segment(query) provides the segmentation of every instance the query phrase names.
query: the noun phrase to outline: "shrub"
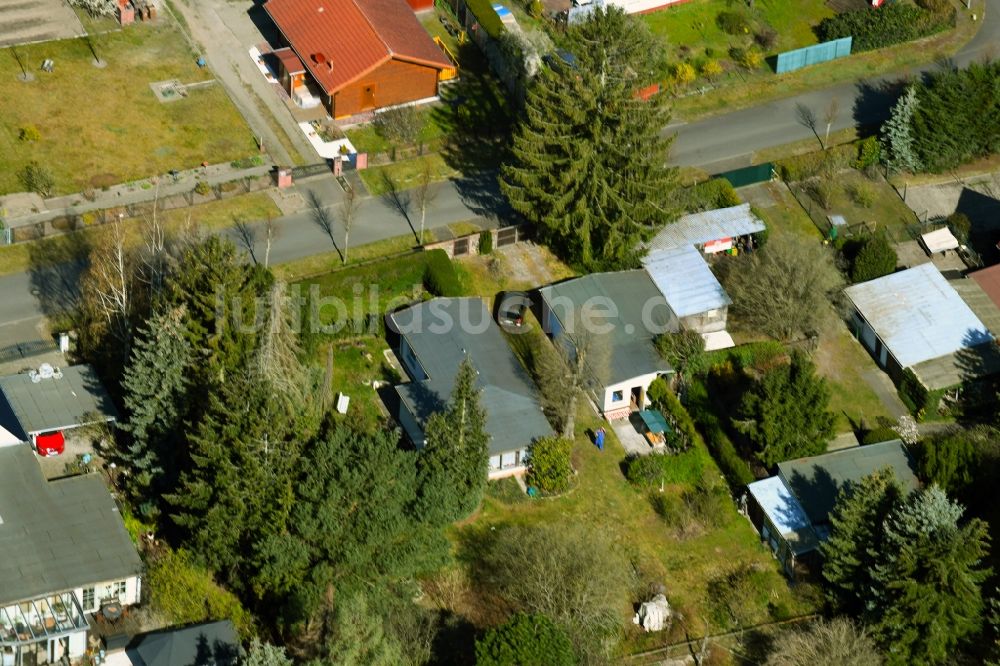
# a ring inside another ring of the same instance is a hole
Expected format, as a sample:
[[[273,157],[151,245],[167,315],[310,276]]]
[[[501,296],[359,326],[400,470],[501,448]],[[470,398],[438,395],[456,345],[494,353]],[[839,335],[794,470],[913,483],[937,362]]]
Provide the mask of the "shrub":
[[[22,184],[28,191],[34,192],[45,198],[52,196],[55,188],[55,180],[50,170],[35,161],[33,161],[24,167],[20,175]]]
[[[737,62],[747,70],[754,70],[760,67],[763,62],[764,58],[763,54],[756,48],[751,47],[743,50],[742,56]]]
[[[457,297],[463,294],[459,279],[453,264],[445,251],[441,249],[429,250],[427,254],[424,276],[424,287],[435,296],[450,297]]]
[[[705,369],[705,342],[703,337],[695,331],[687,330],[682,330],[676,333],[668,333],[657,336],[653,342],[658,352],[675,370],[682,377],[701,372]]]
[[[694,422],[677,397],[669,387],[664,379],[660,378],[652,383],[648,391],[648,396],[655,406],[662,411],[675,429],[678,436],[675,447],[679,449],[685,449],[697,443],[701,439],[695,426]]]
[[[817,27],[817,33],[821,41],[826,41],[853,36],[852,48],[854,52],[878,49],[930,35],[954,24],[955,10],[943,15],[930,12],[917,6],[901,2],[888,3],[877,9],[869,8],[841,13],[823,20]]]
[[[898,259],[897,255],[893,247],[883,235],[879,234],[867,239],[858,252],[852,263],[851,270],[851,280],[856,283],[869,281],[889,274],[895,271]]]
[[[740,565],[739,567],[709,582],[708,591],[710,618],[716,626],[722,627],[754,625],[767,619],[766,609],[771,598],[771,582],[766,570],[756,565]]]
[[[205,196],[211,193],[212,189],[210,185],[206,181],[200,180],[196,184],[194,188],[195,193],[201,196]]]
[[[538,19],[542,17],[544,10],[544,6],[541,0],[531,0],[528,8],[530,15],[534,18]]]
[[[233,161],[230,163],[233,168],[240,169],[247,169],[264,165],[264,158],[260,154],[242,158]]]
[[[971,221],[966,215],[960,212],[954,212],[945,220],[948,227],[959,241],[960,243],[964,244],[968,243],[971,231]]]
[[[483,230],[480,234],[478,244],[478,251],[480,255],[488,255],[492,253],[493,249],[493,235],[491,230]]]
[[[693,382],[687,392],[687,406],[692,419],[701,426],[705,441],[717,464],[732,488],[741,488],[755,479],[748,465],[739,455],[734,445],[724,429],[720,421],[711,410],[706,388],[702,382]]]
[[[393,108],[377,114],[373,123],[377,132],[384,138],[396,146],[408,146],[416,143],[425,122],[424,116],[413,106],[402,106]]]
[[[857,157],[853,164],[854,168],[862,170],[875,166],[881,160],[881,145],[877,137],[871,136],[859,142],[857,150]]]
[[[217,584],[210,571],[197,565],[186,551],[180,550],[175,552],[167,551],[148,566],[144,583],[149,592],[152,606],[172,624],[186,624],[214,620],[230,619],[245,639],[254,633],[252,616],[242,606],[237,597]]]
[[[684,62],[673,65],[672,72],[672,77],[675,83],[680,86],[685,86],[695,81],[697,75],[695,69],[691,64]]]
[[[773,49],[777,43],[778,35],[777,31],[769,25],[764,24],[758,28],[754,35],[754,40],[759,47],[765,51],[769,51]]]
[[[918,421],[922,421],[928,413],[936,412],[945,390],[930,391],[923,385],[912,370],[907,367],[903,373],[897,388],[899,397]]]
[[[893,429],[889,427],[881,427],[867,431],[862,438],[862,445],[868,445],[899,439],[898,433]]]
[[[714,59],[708,59],[701,65],[700,70],[701,74],[710,80],[713,80],[721,74],[723,70],[718,61]],[[706,48],[706,57],[708,54]]]
[[[624,460],[624,470],[626,478],[630,483],[638,487],[657,487],[661,484],[697,484],[702,478],[707,463],[703,450],[697,447],[692,447],[682,453],[674,455],[656,452],[644,456],[630,455]]]
[[[41,140],[41,134],[37,127],[31,123],[20,128],[18,136],[19,140],[25,142],[35,142]]]
[[[577,662],[572,643],[563,631],[545,615],[519,612],[501,626],[487,630],[484,636],[476,641],[476,664],[480,666],[507,666],[513,664],[524,666],[571,666]]]
[[[875,191],[871,183],[860,181],[850,185],[849,192],[853,201],[858,205],[864,208],[871,208],[875,199]]]
[[[740,12],[734,11],[723,11],[718,14],[716,18],[716,22],[720,29],[731,35],[741,35],[750,33],[751,25],[747,16]]]
[[[572,470],[570,460],[572,442],[563,438],[551,437],[537,440],[530,445],[528,467],[527,482],[531,485],[546,493],[559,493],[568,490]]]
[[[715,528],[725,524],[732,511],[731,502],[724,488],[718,485],[711,486],[699,481],[696,485],[680,494],[654,492],[650,494],[650,502],[654,510],[668,526],[676,530],[681,537],[693,536],[708,528]]]
[[[714,178],[695,185],[696,205],[702,209],[710,209],[730,207],[740,205],[742,201],[730,182],[723,178]]]
[[[808,194],[824,209],[830,209],[835,191],[835,187],[832,182],[822,178],[809,182],[806,188]]]

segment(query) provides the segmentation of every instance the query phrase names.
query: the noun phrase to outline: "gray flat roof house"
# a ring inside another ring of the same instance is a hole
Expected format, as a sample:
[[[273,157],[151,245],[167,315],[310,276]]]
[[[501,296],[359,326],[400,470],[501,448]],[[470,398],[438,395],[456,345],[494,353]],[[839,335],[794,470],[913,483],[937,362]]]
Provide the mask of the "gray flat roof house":
[[[949,388],[975,376],[996,372],[998,368],[993,335],[933,263],[928,263],[846,288],[844,292],[854,308],[853,316],[856,334],[881,366],[898,382],[904,369],[910,369],[928,390]]]
[[[458,367],[468,357],[478,374],[477,386],[481,391],[481,402],[487,414],[486,430],[490,436],[490,475],[493,479],[523,470],[529,444],[537,438],[552,436],[554,432],[543,413],[534,384],[511,350],[483,300],[479,298],[437,298],[388,315],[389,326],[400,335],[399,357],[412,381],[396,386],[400,404],[398,417],[409,438],[419,447],[424,443],[424,424],[433,413],[443,410],[449,401]]]
[[[0,447],[0,623],[0,653],[10,648],[17,663],[57,662],[63,655],[73,659],[85,654],[88,625],[86,614],[96,611],[102,602],[113,601],[125,605],[139,603],[141,562],[113,499],[99,476],[92,474],[45,481],[33,451],[27,446]]]
[[[117,419],[117,412],[111,399],[91,365],[80,365],[61,368],[44,365],[40,369],[29,372],[0,377],[0,427],[21,440],[34,439],[41,433],[64,431],[92,423],[113,421]]]
[[[108,653],[106,666],[237,666],[244,653],[236,630],[231,621],[223,620],[164,629],[136,636],[123,651]]]
[[[540,288],[542,329],[557,343],[566,343],[565,333],[580,325],[582,316],[590,316],[593,322],[607,330],[592,333],[598,352],[593,363],[587,363],[595,385],[593,398],[604,415],[610,419],[626,418],[633,410],[647,407],[646,390],[657,376],[674,371],[656,350],[652,341],[659,334],[679,331],[679,321],[645,269],[608,273],[596,273]]]
[[[829,535],[830,525],[829,518],[841,490],[859,482],[866,476],[886,468],[892,468],[896,478],[907,493],[920,487],[912,458],[900,439],[778,463],[778,475],[748,484],[747,510],[750,520],[791,575],[796,558],[812,553]]]

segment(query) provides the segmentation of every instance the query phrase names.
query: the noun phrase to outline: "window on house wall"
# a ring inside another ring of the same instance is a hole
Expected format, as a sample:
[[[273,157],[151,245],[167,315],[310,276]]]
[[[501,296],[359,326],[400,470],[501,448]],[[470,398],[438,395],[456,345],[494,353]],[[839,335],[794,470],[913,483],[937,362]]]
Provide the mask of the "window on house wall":
[[[95,610],[95,587],[89,587],[82,590],[81,604],[83,611],[88,612]]]
[[[127,590],[127,585],[126,581],[116,581],[113,586],[113,595],[117,596],[121,600],[123,600],[126,594]]]
[[[612,392],[612,402],[620,402],[623,400],[624,394],[622,390]]]

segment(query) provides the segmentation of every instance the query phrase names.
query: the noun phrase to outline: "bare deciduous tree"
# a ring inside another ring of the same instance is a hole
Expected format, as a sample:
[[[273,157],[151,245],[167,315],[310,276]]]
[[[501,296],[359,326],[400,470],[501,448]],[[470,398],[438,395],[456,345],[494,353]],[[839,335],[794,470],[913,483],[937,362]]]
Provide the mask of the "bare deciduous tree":
[[[832,98],[824,113],[824,120],[826,124],[825,135],[823,143],[824,150],[829,148],[829,136],[833,122],[835,121],[839,111],[839,102],[837,98]]]
[[[298,358],[297,338],[291,322],[290,302],[287,296],[285,282],[275,281],[268,296],[268,311],[264,327],[260,335],[256,363],[258,373],[272,384],[278,393],[290,399],[300,399],[303,395],[304,383],[304,372]]]
[[[724,264],[721,277],[723,285],[734,302],[730,312],[737,318],[738,324],[746,329],[766,334],[780,340],[790,340],[817,333],[831,315],[830,297],[843,284],[843,278],[835,265],[831,251],[818,242],[792,237],[775,237],[762,249]]]
[[[269,213],[264,228],[265,243],[264,266],[265,268],[269,267],[269,261],[272,244],[277,232],[273,219]]]
[[[800,124],[812,131],[817,140],[820,144],[821,150],[823,147],[823,143],[817,132],[817,128],[818,120],[814,111],[809,107],[799,102],[796,106],[796,118]]]
[[[438,194],[438,190],[432,186],[433,182],[433,175],[431,170],[429,161],[425,158],[419,175],[418,185],[414,190],[414,199],[420,214],[420,219],[418,243],[423,244],[427,208],[433,203]]]
[[[120,219],[110,225],[100,237],[91,255],[91,262],[86,278],[88,287],[85,291],[93,296],[93,305],[103,320],[112,336],[121,344],[126,358],[130,333],[133,302],[134,281],[137,274],[135,256],[128,246],[124,223]]]
[[[774,642],[774,646],[766,662],[766,666],[814,666],[818,664],[836,664],[840,666],[878,666],[883,660],[874,643],[864,630],[857,627],[847,618],[838,617],[831,620],[819,620],[804,630],[787,630],[779,633]]]
[[[535,358],[534,369],[541,391],[543,406],[547,413],[558,423],[562,438],[573,439],[575,435],[575,418],[580,394],[598,385],[597,377],[602,375],[608,360],[608,342],[605,336],[594,332],[576,321],[574,327],[569,327],[554,340],[554,353],[539,353]]]
[[[343,263],[346,264],[348,260],[349,244],[349,237],[353,223],[357,214],[360,204],[355,187],[348,185],[344,192],[344,196],[340,204],[340,218],[345,230],[344,242]]]
[[[256,256],[255,248],[257,240],[257,233],[253,226],[243,217],[234,217],[234,227],[238,241],[247,251],[253,263],[257,264],[259,263]]]

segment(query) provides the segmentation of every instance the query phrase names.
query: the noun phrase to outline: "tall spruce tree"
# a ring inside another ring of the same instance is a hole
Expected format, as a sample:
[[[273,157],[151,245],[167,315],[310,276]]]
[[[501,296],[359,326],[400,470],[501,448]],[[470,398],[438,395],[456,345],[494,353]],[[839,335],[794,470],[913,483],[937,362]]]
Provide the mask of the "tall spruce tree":
[[[794,352],[790,363],[771,369],[748,389],[740,404],[738,428],[747,434],[759,460],[768,467],[792,458],[822,453],[826,448],[826,443],[833,434],[834,416],[829,410],[830,391],[825,379],[817,375],[814,364],[802,352]]]
[[[981,586],[990,573],[983,563],[988,551],[989,537],[987,525],[977,518],[959,526],[964,508],[950,500],[940,488],[932,486],[913,495],[889,514],[884,524],[884,561],[876,567],[874,578],[882,590],[878,598],[881,612],[875,621],[876,633],[886,647],[889,664],[939,664],[951,661],[960,642],[978,631],[982,622],[983,604]]]
[[[884,519],[901,500],[902,489],[891,468],[885,468],[864,478],[859,482],[842,488],[830,518],[830,535],[820,548],[824,559],[822,574],[827,582],[827,593],[832,606],[841,613],[855,618],[867,620],[874,607],[873,596],[877,587],[875,580],[876,567],[883,557],[884,532],[881,525]]]
[[[140,331],[131,351],[131,358],[122,379],[123,400],[128,416],[119,427],[130,436],[120,455],[130,470],[129,481],[132,491],[138,499],[146,499],[150,489],[166,474],[173,472],[175,447],[181,439],[179,427],[186,412],[187,369],[191,355],[191,346],[184,334],[184,307],[179,307],[155,314]]]
[[[918,172],[924,167],[917,154],[913,136],[912,121],[918,105],[918,100],[916,88],[910,85],[892,109],[890,117],[883,126],[882,131],[883,154],[887,167],[893,171],[901,171]]]
[[[285,531],[294,500],[295,473],[300,457],[301,443],[313,436],[313,426],[303,414],[292,410],[286,401],[279,399],[267,383],[245,374],[232,376],[210,398],[204,414],[189,437],[190,463],[180,476],[176,489],[166,498],[173,508],[173,521],[184,530],[187,547],[236,589],[247,591],[257,572],[249,557],[266,538]]]
[[[477,507],[484,493],[488,474],[488,451],[489,437],[485,430],[486,414],[481,404],[476,382],[477,373],[469,360],[465,358],[459,367],[449,404],[445,411],[432,415],[425,427],[426,443],[418,458],[418,511],[431,524],[444,524],[467,516]]]
[[[569,260],[589,269],[618,269],[636,264],[637,246],[678,215],[673,202],[677,185],[675,171],[666,165],[672,139],[661,136],[669,121],[666,95],[657,94],[644,101],[636,92],[662,79],[662,49],[643,22],[615,8],[595,10],[588,20],[567,29],[565,48],[576,57],[572,65],[559,59],[542,68],[528,92],[524,115],[514,137],[510,160],[501,170],[501,189],[515,210],[535,224],[542,239]]]

